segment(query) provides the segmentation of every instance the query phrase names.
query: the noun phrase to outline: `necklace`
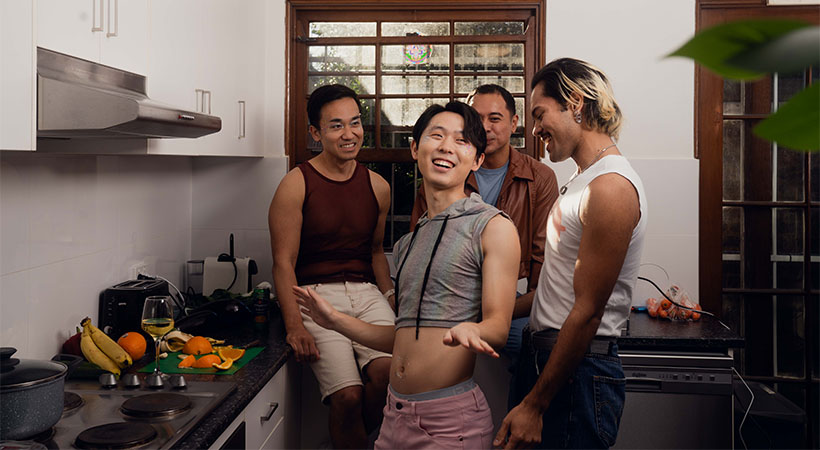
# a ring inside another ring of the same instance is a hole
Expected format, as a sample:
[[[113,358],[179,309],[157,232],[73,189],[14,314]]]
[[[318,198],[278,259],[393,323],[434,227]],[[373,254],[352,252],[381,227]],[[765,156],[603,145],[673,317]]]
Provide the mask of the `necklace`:
[[[598,151],[595,157],[592,162],[583,169],[578,171],[561,187],[559,191],[560,195],[564,195],[567,190],[567,186],[578,176],[588,169],[594,164],[598,161],[605,151],[618,145],[614,143],[610,145],[605,147]]]

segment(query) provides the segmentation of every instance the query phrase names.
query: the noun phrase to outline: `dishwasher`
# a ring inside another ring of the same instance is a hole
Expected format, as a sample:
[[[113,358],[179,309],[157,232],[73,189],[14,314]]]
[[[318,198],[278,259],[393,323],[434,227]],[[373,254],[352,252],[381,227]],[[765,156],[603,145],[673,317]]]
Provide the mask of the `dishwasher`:
[[[729,353],[723,352],[622,350],[619,354],[626,379],[626,398],[616,443],[612,448],[623,449],[650,448],[654,449],[705,448],[733,448],[733,358]]]

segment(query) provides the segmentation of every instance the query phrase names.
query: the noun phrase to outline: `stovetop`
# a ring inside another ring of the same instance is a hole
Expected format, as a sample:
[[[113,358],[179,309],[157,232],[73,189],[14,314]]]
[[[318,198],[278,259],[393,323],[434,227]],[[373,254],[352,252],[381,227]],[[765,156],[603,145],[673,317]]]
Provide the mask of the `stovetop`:
[[[53,437],[41,437],[38,441],[48,448],[69,449],[78,448],[76,441],[79,434],[92,427],[113,423],[125,423],[146,430],[146,423],[156,431],[156,437],[145,443],[124,448],[135,449],[167,449],[190,432],[200,420],[223,401],[236,387],[232,382],[205,382],[189,381],[184,389],[173,389],[168,383],[162,388],[148,388],[143,380],[139,388],[127,388],[119,385],[109,389],[101,388],[100,384],[94,381],[80,381],[70,380],[65,382],[65,392],[79,395],[84,403],[76,409],[66,409],[58,422],[53,428]],[[125,401],[150,394],[158,394],[179,400],[178,394],[190,400],[190,407],[171,417],[143,418],[130,417],[122,412],[121,407]]]

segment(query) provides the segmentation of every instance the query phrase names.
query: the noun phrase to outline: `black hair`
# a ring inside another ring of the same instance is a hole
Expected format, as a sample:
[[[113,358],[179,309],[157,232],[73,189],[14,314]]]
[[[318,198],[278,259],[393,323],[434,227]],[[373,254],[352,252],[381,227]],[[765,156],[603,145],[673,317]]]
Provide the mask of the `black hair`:
[[[482,94],[497,94],[501,95],[505,102],[511,118],[516,115],[516,107],[514,98],[510,92],[502,86],[495,84],[484,84],[471,91],[466,100],[468,104],[472,105],[475,96]]]
[[[470,106],[465,103],[458,101],[451,101],[444,106],[437,104],[430,105],[420,116],[413,127],[412,137],[417,146],[420,141],[421,136],[434,116],[443,112],[452,112],[461,116],[464,122],[463,137],[476,148],[476,159],[485,152],[486,144],[486,133],[479,114]]]
[[[351,98],[356,101],[360,114],[362,109],[360,101],[355,91],[346,86],[339,84],[331,84],[322,86],[313,91],[308,99],[307,108],[309,124],[318,129],[320,126],[321,110],[323,106],[333,101],[345,98]]]

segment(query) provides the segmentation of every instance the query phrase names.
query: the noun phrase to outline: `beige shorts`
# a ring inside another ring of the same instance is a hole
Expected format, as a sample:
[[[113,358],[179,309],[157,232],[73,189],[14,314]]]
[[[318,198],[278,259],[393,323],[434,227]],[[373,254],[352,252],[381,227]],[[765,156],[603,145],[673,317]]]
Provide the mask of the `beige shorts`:
[[[361,371],[369,363],[377,358],[391,357],[390,354],[374,350],[352,341],[340,333],[320,327],[308,316],[302,313],[303,323],[307,330],[313,336],[320,355],[319,359],[310,365],[319,383],[323,402],[332,394],[346,387],[363,385]],[[377,287],[373,283],[357,282],[340,282],[301,286],[305,288],[310,287],[339,311],[372,324],[395,326],[395,315],[388,302]]]

